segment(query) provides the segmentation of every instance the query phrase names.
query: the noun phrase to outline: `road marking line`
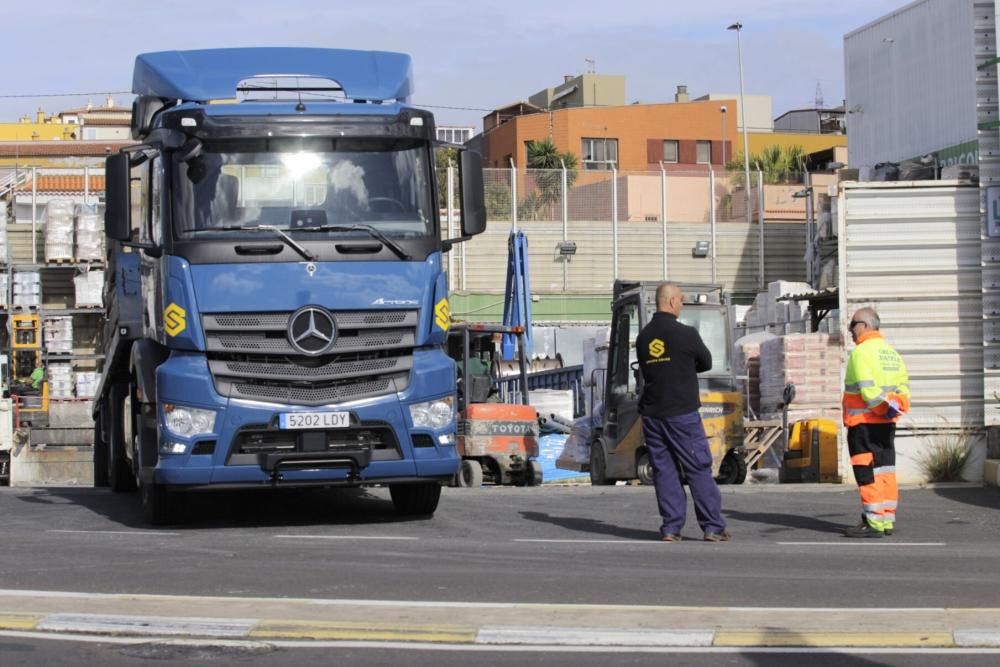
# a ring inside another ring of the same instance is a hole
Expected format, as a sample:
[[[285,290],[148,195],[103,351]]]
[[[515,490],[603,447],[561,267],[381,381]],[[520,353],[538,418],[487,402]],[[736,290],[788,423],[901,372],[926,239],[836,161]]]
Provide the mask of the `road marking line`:
[[[567,627],[500,626],[484,626],[479,629],[475,639],[476,644],[500,644],[562,646],[607,646],[706,647],[712,645],[713,631],[698,629],[623,629]]]
[[[373,623],[328,622],[316,621],[290,621],[271,620],[259,622],[249,634],[250,638],[263,639],[277,638],[290,639],[374,641],[457,643],[471,643],[475,640],[476,630],[470,627],[446,626],[379,626]]]
[[[307,535],[285,534],[274,535],[275,538],[286,539],[327,540],[361,540],[414,541],[421,540],[417,537],[399,536],[357,536],[335,535]]]
[[[792,647],[937,647],[949,648],[954,646],[953,635],[948,632],[817,632],[809,631],[799,632],[788,630],[765,630],[750,631],[717,631],[713,646],[743,647],[747,646]]]
[[[96,633],[167,636],[175,635],[207,637],[246,637],[256,623],[256,619],[220,618],[184,618],[153,616],[136,616],[74,613],[57,613],[46,616],[37,626],[38,630],[61,632]]]
[[[9,630],[33,630],[44,617],[41,615],[19,614],[14,613],[10,614],[0,614],[0,629]]]
[[[961,647],[1000,647],[1000,629],[969,629],[965,630],[956,630],[954,633],[955,641],[955,645]]]
[[[530,543],[557,543],[580,544],[607,544],[652,545],[662,545],[661,541],[652,539],[648,540],[612,539],[547,539],[515,538],[513,542]]]
[[[946,546],[948,543],[940,542],[907,542],[887,541],[879,539],[867,539],[869,540],[838,541],[820,542],[822,541],[808,542],[776,542],[777,545],[808,546],[858,546],[862,545],[881,546],[899,547],[904,546],[916,546],[935,547]]]
[[[51,533],[85,534],[94,535],[116,535],[139,536],[178,536],[182,533],[174,532],[152,531],[113,531],[91,530],[52,529],[45,531]]]

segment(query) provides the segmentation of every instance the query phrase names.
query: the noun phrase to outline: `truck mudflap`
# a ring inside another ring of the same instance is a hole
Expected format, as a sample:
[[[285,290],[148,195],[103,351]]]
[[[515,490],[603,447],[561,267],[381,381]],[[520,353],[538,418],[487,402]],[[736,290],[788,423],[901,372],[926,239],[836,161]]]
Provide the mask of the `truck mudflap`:
[[[263,452],[258,455],[258,461],[262,470],[268,473],[272,485],[278,485],[283,479],[282,471],[301,470],[332,469],[348,469],[347,482],[361,481],[361,470],[367,467],[371,461],[371,449],[358,449],[332,452]]]

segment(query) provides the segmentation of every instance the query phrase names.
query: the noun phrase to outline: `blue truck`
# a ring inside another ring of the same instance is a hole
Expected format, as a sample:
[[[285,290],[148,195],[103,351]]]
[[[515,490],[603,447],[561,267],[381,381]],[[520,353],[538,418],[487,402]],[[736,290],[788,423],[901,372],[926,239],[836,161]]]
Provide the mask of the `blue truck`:
[[[434,116],[408,104],[412,89],[411,58],[399,53],[306,48],[251,48],[161,52],[138,55],[134,67],[132,133],[138,143],[106,158],[107,318],[98,348],[104,359],[94,407],[94,483],[121,492],[138,490],[146,519],[155,524],[177,521],[178,494],[232,488],[387,485],[397,513],[431,516],[437,508],[442,483],[450,480],[460,464],[455,441],[456,364],[445,354],[450,315],[443,253],[486,229],[481,156],[471,151],[460,151],[461,236],[443,239],[435,165]]]

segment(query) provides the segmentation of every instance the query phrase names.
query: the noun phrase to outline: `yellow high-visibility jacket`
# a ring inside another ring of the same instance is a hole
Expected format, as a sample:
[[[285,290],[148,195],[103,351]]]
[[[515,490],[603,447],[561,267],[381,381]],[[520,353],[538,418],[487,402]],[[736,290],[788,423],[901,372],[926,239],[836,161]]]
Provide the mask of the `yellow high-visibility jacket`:
[[[857,345],[850,355],[845,374],[842,404],[843,410],[843,421],[846,426],[853,426],[864,423],[895,423],[910,407],[910,395],[907,370],[901,356],[882,337],[876,330],[860,335]]]

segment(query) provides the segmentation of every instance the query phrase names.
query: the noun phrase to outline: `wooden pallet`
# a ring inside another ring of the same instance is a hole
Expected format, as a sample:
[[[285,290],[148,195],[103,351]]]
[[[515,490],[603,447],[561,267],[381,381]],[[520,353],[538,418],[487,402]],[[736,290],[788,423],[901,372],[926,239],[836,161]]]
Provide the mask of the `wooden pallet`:
[[[72,266],[76,264],[76,260],[71,257],[67,258],[58,258],[46,259],[45,264],[49,266]]]

